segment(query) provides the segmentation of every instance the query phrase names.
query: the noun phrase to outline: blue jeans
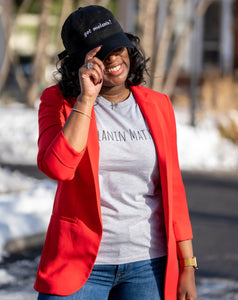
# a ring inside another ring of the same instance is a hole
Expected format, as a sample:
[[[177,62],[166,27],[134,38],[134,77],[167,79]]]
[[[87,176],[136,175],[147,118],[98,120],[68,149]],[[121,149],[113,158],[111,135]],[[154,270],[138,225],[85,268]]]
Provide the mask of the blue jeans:
[[[67,296],[61,296],[39,293],[38,300],[164,300],[164,281],[167,257],[163,257],[159,258],[118,265],[96,265],[94,266],[90,276],[84,286],[74,294]]]

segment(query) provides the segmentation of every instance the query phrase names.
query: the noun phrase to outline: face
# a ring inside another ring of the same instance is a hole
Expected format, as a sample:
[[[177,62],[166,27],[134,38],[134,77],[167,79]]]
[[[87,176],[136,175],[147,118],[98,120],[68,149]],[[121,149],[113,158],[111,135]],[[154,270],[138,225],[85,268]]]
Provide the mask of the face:
[[[130,61],[127,49],[126,47],[122,47],[124,48],[119,48],[110,53],[110,55],[103,61],[105,69],[103,79],[103,87],[107,87],[108,88],[112,87],[119,86],[125,87],[125,83],[128,76],[129,71],[130,67]]]

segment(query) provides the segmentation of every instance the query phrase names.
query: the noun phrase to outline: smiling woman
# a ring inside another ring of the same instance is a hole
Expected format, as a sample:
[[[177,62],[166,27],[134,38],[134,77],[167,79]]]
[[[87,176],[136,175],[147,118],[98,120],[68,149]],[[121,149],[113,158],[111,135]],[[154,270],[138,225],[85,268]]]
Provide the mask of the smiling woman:
[[[65,49],[59,56],[61,78],[57,85],[48,88],[42,93],[39,114],[38,166],[46,174],[58,182],[52,214],[34,287],[39,293],[38,300],[78,299],[125,300],[175,300],[196,299],[194,272],[196,260],[193,256],[192,241],[192,232],[183,184],[178,162],[176,139],[175,119],[171,103],[167,96],[139,85],[144,82],[147,61],[140,47],[139,37],[125,33],[110,11],[100,6],[86,6],[72,13],[65,21],[61,34]]]
[[[78,75],[78,71],[80,67],[84,64],[84,57],[77,54],[67,55],[60,61],[60,65],[58,71],[61,76],[59,83],[60,88],[61,88],[63,95],[69,102],[72,101],[72,98],[77,97],[80,93],[80,85]],[[138,37],[128,33],[125,33],[128,38],[132,44],[134,48],[126,48],[128,52],[130,61],[130,68],[128,76],[126,82],[127,86],[135,85],[139,85],[146,82],[144,77],[147,72],[146,65],[148,61],[145,57],[142,49],[140,45],[140,40]],[[114,50],[116,53],[120,54],[125,47],[121,47]],[[62,57],[61,52],[58,57]]]
[[[126,85],[126,81],[129,73],[130,67],[130,61],[128,53],[127,48],[120,48],[113,51],[105,58],[104,63],[103,85],[100,94],[110,101],[110,98],[112,103],[117,102],[117,103],[123,101],[128,97],[130,92],[128,87]],[[114,89],[118,89],[118,92],[114,93]],[[117,93],[117,100],[113,97]],[[119,91],[122,93],[120,97]],[[112,98],[109,96],[112,95]]]

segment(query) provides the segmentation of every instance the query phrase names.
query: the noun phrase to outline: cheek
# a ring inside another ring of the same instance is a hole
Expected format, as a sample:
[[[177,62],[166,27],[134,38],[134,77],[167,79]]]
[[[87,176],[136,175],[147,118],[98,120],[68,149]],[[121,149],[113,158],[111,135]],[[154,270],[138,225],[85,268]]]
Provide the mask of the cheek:
[[[125,62],[127,71],[127,76],[130,70],[130,61],[129,57],[128,57]]]

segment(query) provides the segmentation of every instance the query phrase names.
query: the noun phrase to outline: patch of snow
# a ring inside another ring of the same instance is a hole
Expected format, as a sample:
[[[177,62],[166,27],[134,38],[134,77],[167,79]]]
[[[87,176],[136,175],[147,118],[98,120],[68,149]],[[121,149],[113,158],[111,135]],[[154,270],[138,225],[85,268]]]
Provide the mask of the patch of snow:
[[[12,172],[7,169],[0,168],[0,231],[1,232],[0,239],[0,258],[3,254],[3,247],[6,242],[14,238],[22,237],[38,233],[45,232],[47,228],[51,211],[56,187],[56,183],[50,180],[39,180],[25,176],[18,172]]]

